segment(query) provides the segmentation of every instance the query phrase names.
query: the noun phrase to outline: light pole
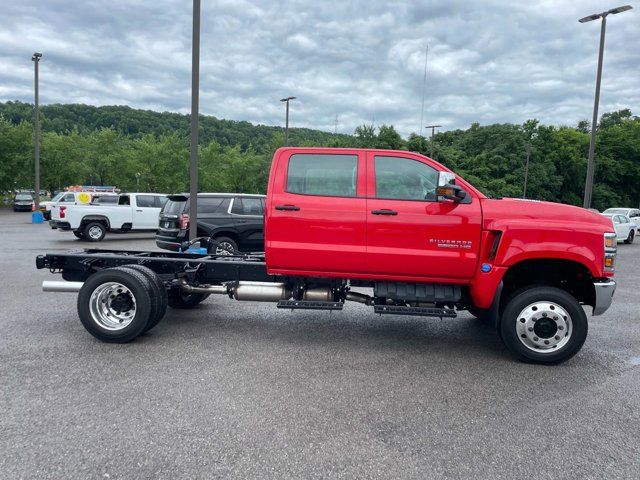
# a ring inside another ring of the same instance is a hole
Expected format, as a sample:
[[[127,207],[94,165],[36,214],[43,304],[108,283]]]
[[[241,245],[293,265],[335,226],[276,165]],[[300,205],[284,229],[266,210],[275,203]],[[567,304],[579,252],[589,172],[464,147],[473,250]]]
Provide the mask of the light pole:
[[[40,123],[39,100],[39,62],[42,56],[40,52],[35,52],[32,56],[32,60],[34,63],[34,88],[35,96],[34,131],[34,151],[35,157],[34,161],[35,171],[35,188],[34,195],[35,211],[39,213],[40,181]]]
[[[291,96],[289,97],[283,98],[279,101],[284,102],[285,102],[286,106],[285,127],[285,134],[284,145],[288,147],[288,140],[289,118],[289,103],[292,99],[293,100],[297,98],[295,96]]]
[[[531,150],[531,142],[527,143],[527,153],[525,167],[524,179],[523,198],[526,198],[527,192],[528,175],[530,158]]]
[[[136,172],[135,174],[137,185],[137,189],[138,193],[140,191],[139,188],[139,181],[141,174],[140,172]]]
[[[431,128],[432,132],[431,137],[431,159],[434,159],[434,147],[435,133],[435,129],[441,127],[441,125],[427,125],[429,126],[425,126],[426,129]]]
[[[199,103],[199,68],[200,46],[200,12],[201,0],[193,0],[192,54],[192,78],[191,101],[191,115],[190,160],[190,197],[189,218],[189,239],[194,240],[197,236],[197,204],[198,182],[198,125]]]
[[[610,14],[617,14],[631,9],[631,6],[625,5],[597,14],[595,14],[579,19],[579,23],[586,23],[601,18],[601,28],[598,60],[595,93],[593,114],[589,152],[583,206],[585,208],[590,208],[592,195],[595,164],[594,159],[596,132],[598,116],[598,111],[601,81],[604,48],[606,24],[606,17]]]

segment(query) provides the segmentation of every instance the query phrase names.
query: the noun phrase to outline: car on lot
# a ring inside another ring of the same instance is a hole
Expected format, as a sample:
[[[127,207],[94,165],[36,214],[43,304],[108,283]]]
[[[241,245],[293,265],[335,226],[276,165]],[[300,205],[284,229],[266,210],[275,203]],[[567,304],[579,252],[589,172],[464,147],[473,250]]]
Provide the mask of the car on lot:
[[[636,223],[632,222],[626,215],[620,214],[607,214],[603,213],[603,215],[611,219],[616,235],[617,241],[629,244],[633,243],[638,227]]]
[[[618,214],[627,216],[631,221],[631,222],[636,224],[635,236],[639,234],[638,230],[640,227],[640,209],[628,208],[609,208],[604,211],[603,214],[608,215],[613,215]]]
[[[72,231],[77,238],[94,242],[101,241],[109,231],[123,233],[133,231],[156,231],[159,213],[166,200],[166,194],[150,193],[129,193],[118,195],[118,204],[101,205],[62,205],[52,211],[52,218],[49,223],[51,228],[63,231]]]
[[[31,194],[25,193],[19,193],[14,196],[13,203],[13,208],[14,212],[23,211],[32,211],[34,207],[34,200]]]
[[[213,241],[209,248],[212,253],[223,255],[238,251],[264,251],[264,219],[265,195],[221,193],[202,193],[198,195],[197,210],[197,232],[198,237],[210,237]],[[169,195],[168,200],[160,214],[158,228],[156,235],[156,244],[161,248],[177,252],[189,238],[189,194]]]

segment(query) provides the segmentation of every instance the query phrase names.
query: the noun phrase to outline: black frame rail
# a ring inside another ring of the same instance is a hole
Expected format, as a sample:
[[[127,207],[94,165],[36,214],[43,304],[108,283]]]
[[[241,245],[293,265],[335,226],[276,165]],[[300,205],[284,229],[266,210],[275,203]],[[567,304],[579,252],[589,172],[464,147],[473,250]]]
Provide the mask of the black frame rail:
[[[41,269],[48,269],[53,273],[61,273],[64,280],[82,282],[99,270],[131,264],[146,265],[165,280],[187,276],[200,283],[217,283],[235,281],[256,281],[273,282],[282,281],[276,276],[267,274],[266,266],[263,255],[246,255],[240,256],[166,252],[87,249],[62,253],[50,253],[36,256],[36,268]]]

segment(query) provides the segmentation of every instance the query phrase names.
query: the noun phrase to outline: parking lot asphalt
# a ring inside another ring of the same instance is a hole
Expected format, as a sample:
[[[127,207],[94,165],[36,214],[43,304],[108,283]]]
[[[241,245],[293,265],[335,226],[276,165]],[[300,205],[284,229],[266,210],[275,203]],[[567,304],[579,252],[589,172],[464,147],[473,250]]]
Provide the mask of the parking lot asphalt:
[[[590,333],[582,352],[565,364],[547,367],[514,362],[493,330],[464,313],[452,320],[376,316],[364,305],[348,304],[343,312],[282,312],[270,304],[240,303],[223,298],[211,298],[192,311],[170,311],[158,327],[128,345],[103,344],[87,334],[77,318],[75,294],[41,293],[41,281],[58,278],[34,268],[36,254],[88,247],[72,235],[30,223],[30,215],[0,209],[0,479],[27,478],[418,478],[640,478],[640,244],[619,246],[616,296],[612,308],[602,317],[590,317]],[[156,249],[151,234],[110,235],[96,247],[107,249]]]

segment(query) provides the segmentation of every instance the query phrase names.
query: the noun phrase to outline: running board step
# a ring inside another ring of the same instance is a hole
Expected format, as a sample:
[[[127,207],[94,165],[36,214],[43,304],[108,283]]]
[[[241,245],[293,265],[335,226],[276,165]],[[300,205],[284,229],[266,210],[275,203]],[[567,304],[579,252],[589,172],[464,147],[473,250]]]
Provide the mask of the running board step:
[[[457,316],[456,310],[442,308],[424,307],[411,307],[403,306],[381,305],[374,305],[374,313],[383,314],[406,315],[424,316],[433,317],[444,317],[453,318]]]
[[[293,300],[280,300],[277,304],[277,308],[288,309],[296,309],[319,310],[342,310],[344,305],[342,302],[311,301]]]

